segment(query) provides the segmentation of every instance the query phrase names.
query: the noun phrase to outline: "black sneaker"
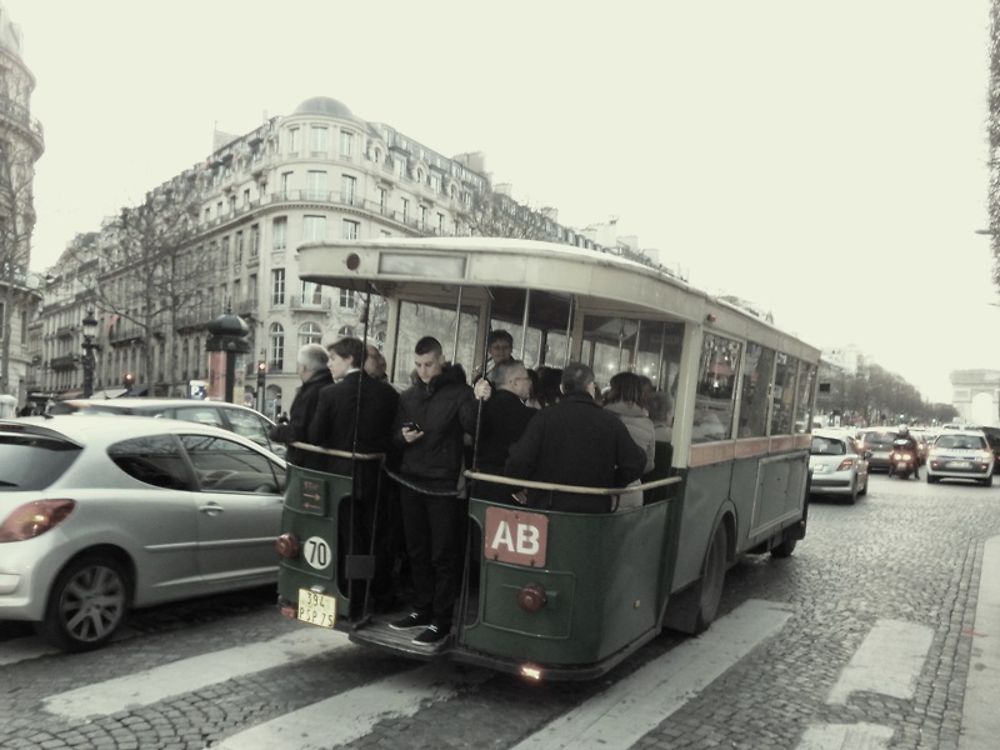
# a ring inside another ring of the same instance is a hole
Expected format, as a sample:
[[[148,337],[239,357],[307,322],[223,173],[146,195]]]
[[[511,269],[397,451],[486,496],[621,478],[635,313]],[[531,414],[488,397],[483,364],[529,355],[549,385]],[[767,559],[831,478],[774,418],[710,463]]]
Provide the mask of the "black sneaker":
[[[448,636],[448,631],[435,624],[431,624],[411,641],[414,645],[427,645],[431,646],[439,644]]]
[[[421,613],[416,611],[413,611],[404,617],[389,624],[389,627],[395,630],[405,630],[418,627],[425,627],[431,624],[432,618],[430,614]]]

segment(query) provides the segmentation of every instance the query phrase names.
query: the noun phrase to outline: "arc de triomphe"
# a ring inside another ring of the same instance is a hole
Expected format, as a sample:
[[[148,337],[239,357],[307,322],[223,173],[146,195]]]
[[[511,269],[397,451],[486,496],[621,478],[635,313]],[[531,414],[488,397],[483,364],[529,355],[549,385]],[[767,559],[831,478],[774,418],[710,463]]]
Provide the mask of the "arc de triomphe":
[[[967,423],[982,425],[1000,426],[1000,370],[985,370],[977,369],[951,371],[950,378],[953,390],[952,404],[958,412],[960,420]]]

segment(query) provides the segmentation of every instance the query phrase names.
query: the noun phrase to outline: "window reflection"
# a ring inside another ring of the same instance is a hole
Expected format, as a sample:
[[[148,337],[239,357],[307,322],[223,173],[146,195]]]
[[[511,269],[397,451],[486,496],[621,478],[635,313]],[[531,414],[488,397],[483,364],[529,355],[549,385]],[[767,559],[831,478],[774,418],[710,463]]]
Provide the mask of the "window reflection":
[[[773,400],[770,435],[792,434],[792,421],[795,392],[795,379],[798,360],[783,353],[777,353],[776,358],[775,376],[772,396]]]
[[[768,393],[775,356],[775,351],[749,341],[747,347],[747,357],[741,387],[740,423],[738,433],[739,438],[766,436],[767,432]]]
[[[740,343],[714,334],[705,334],[700,360],[696,402],[691,442],[698,443],[730,439],[732,432],[736,374],[738,370],[742,347]]]

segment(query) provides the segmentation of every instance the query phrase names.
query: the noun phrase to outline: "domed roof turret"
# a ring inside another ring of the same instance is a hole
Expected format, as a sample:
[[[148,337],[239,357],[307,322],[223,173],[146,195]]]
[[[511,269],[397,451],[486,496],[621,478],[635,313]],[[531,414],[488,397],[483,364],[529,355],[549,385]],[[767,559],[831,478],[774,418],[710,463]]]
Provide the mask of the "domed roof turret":
[[[335,99],[328,97],[314,97],[303,101],[293,113],[297,115],[304,114],[317,114],[350,119],[354,119],[354,115],[346,105]]]

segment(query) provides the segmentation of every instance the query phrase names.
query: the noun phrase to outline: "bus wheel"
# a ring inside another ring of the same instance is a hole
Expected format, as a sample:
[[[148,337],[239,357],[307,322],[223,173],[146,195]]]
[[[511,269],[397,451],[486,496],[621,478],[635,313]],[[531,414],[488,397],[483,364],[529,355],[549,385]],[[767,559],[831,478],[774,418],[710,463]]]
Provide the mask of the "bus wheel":
[[[797,544],[797,539],[786,539],[771,549],[770,554],[776,558],[786,558],[791,556]]]
[[[728,533],[724,524],[720,523],[716,528],[711,541],[706,560],[703,576],[700,582],[697,619],[695,625],[695,633],[703,632],[711,623],[715,619],[722,596],[727,564]]]

